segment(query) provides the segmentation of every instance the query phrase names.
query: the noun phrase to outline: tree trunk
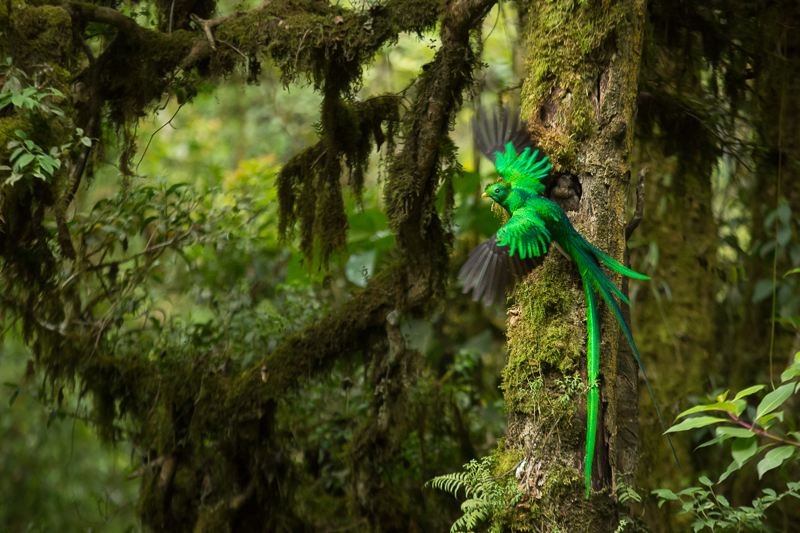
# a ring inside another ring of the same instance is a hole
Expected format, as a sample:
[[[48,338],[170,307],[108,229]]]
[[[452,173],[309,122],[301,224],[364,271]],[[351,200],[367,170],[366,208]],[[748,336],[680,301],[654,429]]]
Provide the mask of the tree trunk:
[[[583,479],[586,432],[586,306],[579,273],[573,264],[554,252],[526,283],[519,285],[509,321],[509,361],[503,383],[510,428],[502,452],[507,458],[501,465],[527,458],[521,484],[528,495],[526,512],[517,518],[537,531],[614,531],[620,523],[614,492],[618,483],[617,472],[632,472],[635,467],[638,441],[636,371],[632,357],[621,349],[619,328],[609,310],[601,309],[600,417],[593,471],[591,499],[586,500]],[[548,194],[564,208],[573,224],[588,240],[620,261],[625,249],[625,195],[630,176],[629,169],[644,18],[644,1],[625,1],[568,5],[537,0],[528,4],[525,30],[529,77],[523,86],[523,114],[554,166],[556,178]],[[578,387],[569,379],[579,376],[582,386]]]
[[[702,159],[699,166],[665,157],[655,145],[644,145],[638,162],[649,167],[644,207],[647,216],[640,227],[641,239],[650,244],[651,281],[641,286],[636,299],[639,306],[636,334],[638,347],[668,426],[685,405],[687,396],[703,396],[707,391],[708,375],[715,370],[715,316],[717,227],[711,209],[712,186],[711,179],[713,158]],[[694,464],[704,455],[701,450],[693,456],[692,451],[695,446],[688,433],[676,434],[672,439],[684,468],[677,470],[652,401],[648,399],[643,401],[641,421],[642,465],[637,485],[649,488],[665,487],[679,489],[681,479],[695,477]],[[674,514],[666,505],[660,509],[648,498],[643,519],[654,532],[673,532]],[[645,383],[640,383],[642,394],[648,395]],[[643,260],[645,248],[637,256]]]

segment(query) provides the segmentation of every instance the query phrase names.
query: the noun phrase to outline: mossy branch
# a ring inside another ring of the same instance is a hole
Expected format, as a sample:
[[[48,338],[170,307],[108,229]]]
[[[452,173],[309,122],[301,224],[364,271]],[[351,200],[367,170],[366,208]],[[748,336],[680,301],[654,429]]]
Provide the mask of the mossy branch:
[[[387,315],[396,309],[402,314],[426,301],[430,294],[418,294],[409,298],[405,269],[403,263],[395,263],[370,280],[366,288],[351,300],[336,314],[312,325],[285,340],[274,352],[242,378],[264,390],[273,398],[279,398],[296,385],[300,378],[317,374],[331,367],[334,362],[342,358],[354,355],[358,350],[369,346],[370,330],[374,328],[377,334],[382,333]],[[249,396],[253,391],[248,389],[242,396]]]

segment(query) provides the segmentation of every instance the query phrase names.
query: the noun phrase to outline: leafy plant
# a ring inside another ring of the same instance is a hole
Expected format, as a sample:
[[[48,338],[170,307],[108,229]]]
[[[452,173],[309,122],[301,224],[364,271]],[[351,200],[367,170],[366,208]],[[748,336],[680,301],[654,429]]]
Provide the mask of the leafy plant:
[[[740,469],[754,457],[763,451],[769,449],[757,466],[760,479],[768,471],[779,467],[792,460],[800,459],[800,433],[787,430],[785,426],[784,411],[779,409],[800,389],[800,384],[794,380],[800,375],[800,351],[795,356],[793,364],[781,374],[782,385],[765,395],[756,408],[748,407],[747,398],[764,389],[767,385],[756,385],[739,392],[732,400],[728,401],[728,391],[717,397],[714,401],[696,406],[679,414],[677,418],[713,411],[724,412],[728,418],[704,415],[689,417],[666,431],[677,432],[700,428],[716,424],[716,438],[701,445],[702,447],[733,439],[731,450],[733,461],[717,482],[722,482],[731,474]],[[759,447],[759,438],[764,443]]]
[[[769,488],[763,489],[765,496],[752,501],[752,506],[733,507],[723,495],[714,493],[713,488],[714,483],[703,475],[699,480],[705,487],[690,487],[676,494],[666,489],[658,489],[652,492],[658,497],[660,508],[666,501],[679,501],[682,505],[678,514],[693,514],[695,519],[691,526],[695,532],[708,528],[712,531],[739,531],[762,530],[762,522],[767,509],[785,497],[790,496],[799,498],[800,483],[792,482],[787,484],[789,490],[780,494]]]
[[[765,452],[756,466],[760,480],[766,472],[800,459],[800,433],[790,430],[795,426],[785,419],[782,407],[800,388],[800,382],[795,381],[800,374],[800,351],[795,356],[793,364],[781,374],[782,385],[767,393],[754,408],[747,400],[767,387],[764,385],[756,385],[742,390],[729,400],[727,391],[706,403],[698,405],[679,414],[678,419],[686,417],[683,421],[670,428],[666,432],[680,432],[716,425],[715,438],[699,446],[701,447],[732,440],[730,448],[733,461],[716,483],[721,483],[735,472],[740,470],[754,458]],[[703,475],[699,480],[703,487],[691,487],[677,493],[667,489],[659,489],[652,491],[659,499],[659,507],[668,501],[681,501],[680,514],[692,514],[696,517],[692,525],[695,532],[708,528],[712,531],[740,531],[756,529],[760,530],[768,508],[787,496],[800,498],[800,482],[787,482],[788,490],[779,494],[771,488],[763,489],[764,496],[753,500],[751,506],[732,507],[724,496],[713,491],[714,482]],[[727,418],[702,414],[710,412],[722,412]]]
[[[0,110],[10,105],[17,107],[29,112],[39,111],[47,116],[52,114],[60,117],[64,117],[64,112],[56,105],[46,102],[45,98],[52,97],[64,98],[66,96],[62,92],[54,88],[46,88],[42,89],[34,87],[19,88],[19,83],[16,78],[12,78],[13,81],[9,81],[4,85],[3,89],[10,88],[5,92],[0,93]]]
[[[503,479],[492,476],[493,457],[485,457],[480,460],[473,460],[464,466],[465,471],[437,477],[426,483],[434,488],[447,491],[458,497],[458,492],[463,489],[467,500],[460,506],[464,514],[451,526],[450,533],[466,532],[473,531],[479,521],[490,521],[490,531],[498,533],[502,530],[500,523],[496,518],[505,511],[519,502],[523,495],[515,483],[498,483]]]
[[[77,143],[69,142],[58,147],[52,146],[48,154],[32,140],[28,138],[26,133],[21,130],[15,130],[15,134],[19,140],[9,142],[7,146],[9,150],[13,150],[10,156],[12,167],[5,165],[0,165],[0,171],[11,171],[11,174],[2,185],[12,185],[26,175],[30,175],[49,183],[56,170],[61,168],[61,155],[73,147]],[[82,128],[76,128],[77,141],[86,146],[91,146],[93,140],[83,135]]]

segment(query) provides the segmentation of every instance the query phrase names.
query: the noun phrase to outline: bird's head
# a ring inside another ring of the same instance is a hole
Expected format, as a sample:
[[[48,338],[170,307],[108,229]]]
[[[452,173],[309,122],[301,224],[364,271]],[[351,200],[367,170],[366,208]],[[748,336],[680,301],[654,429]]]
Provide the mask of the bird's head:
[[[481,197],[489,197],[496,201],[499,204],[503,205],[510,195],[511,189],[511,185],[507,182],[502,181],[488,185]]]

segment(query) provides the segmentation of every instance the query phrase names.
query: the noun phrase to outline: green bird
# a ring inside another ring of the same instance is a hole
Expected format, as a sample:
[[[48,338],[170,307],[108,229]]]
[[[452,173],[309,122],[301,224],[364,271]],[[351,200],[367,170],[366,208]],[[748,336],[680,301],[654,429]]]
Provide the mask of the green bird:
[[[606,303],[617,319],[631,347],[655,403],[653,392],[631,334],[613,295],[630,306],[628,299],[601,269],[601,265],[627,277],[645,280],[650,278],[625,267],[589,243],[572,225],[566,214],[558,204],[542,196],[545,191],[551,166],[530,139],[525,123],[519,120],[518,114],[504,109],[500,121],[495,111],[491,122],[483,112],[472,125],[477,143],[485,156],[494,162],[502,181],[489,185],[482,196],[491,198],[510,214],[510,219],[489,239],[474,248],[458,276],[464,282],[463,293],[473,290],[473,300],[478,301],[483,295],[484,305],[491,305],[498,295],[505,296],[505,288],[509,283],[524,277],[540,263],[553,244],[565,256],[575,262],[582,279],[587,302],[588,358],[588,414],[585,471],[586,497],[590,496],[590,484],[598,418],[599,393],[597,381],[599,368],[600,327],[598,315],[598,296]],[[656,402],[657,414],[666,433],[666,428]],[[667,435],[676,462],[677,456]]]

